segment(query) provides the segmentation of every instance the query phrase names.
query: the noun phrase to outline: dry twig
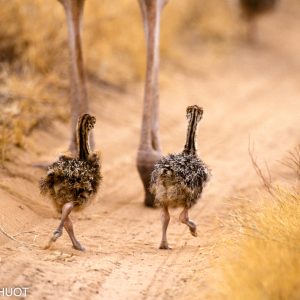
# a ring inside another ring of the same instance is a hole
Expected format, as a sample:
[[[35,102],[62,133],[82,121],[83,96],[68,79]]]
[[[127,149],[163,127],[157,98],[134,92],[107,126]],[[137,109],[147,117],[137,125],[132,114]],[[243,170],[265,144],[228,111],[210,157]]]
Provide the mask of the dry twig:
[[[254,156],[254,143],[251,148],[250,145],[250,140],[249,138],[248,148],[248,152],[253,166],[256,173],[260,179],[264,188],[273,196],[275,197],[274,188],[272,183],[272,179],[270,171],[268,166],[266,162],[265,161],[265,166],[267,171],[267,175],[264,174],[261,168],[258,164],[256,159]]]
[[[8,238],[20,244],[28,246],[36,246],[33,244],[29,244],[25,242],[17,240],[15,237],[16,236],[17,236],[22,233],[20,233],[13,236],[6,232],[0,224],[0,232],[1,232]]]

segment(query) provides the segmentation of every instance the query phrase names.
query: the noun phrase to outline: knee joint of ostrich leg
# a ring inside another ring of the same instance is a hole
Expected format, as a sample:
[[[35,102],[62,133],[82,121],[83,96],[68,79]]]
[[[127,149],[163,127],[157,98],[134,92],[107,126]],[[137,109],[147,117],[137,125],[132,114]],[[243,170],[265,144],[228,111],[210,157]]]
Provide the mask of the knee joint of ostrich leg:
[[[53,235],[52,240],[55,241],[62,235],[64,225],[67,218],[74,206],[75,205],[71,202],[69,202],[65,204],[62,209],[62,214],[60,223],[56,230],[53,233]]]
[[[179,217],[179,221],[182,223],[187,224],[188,220],[188,211],[185,207],[184,210],[180,213]]]
[[[191,220],[189,218],[188,214],[188,210],[186,207],[181,213],[179,217],[180,222],[187,225],[189,228],[191,234],[196,237],[197,235],[197,227],[195,223]]]

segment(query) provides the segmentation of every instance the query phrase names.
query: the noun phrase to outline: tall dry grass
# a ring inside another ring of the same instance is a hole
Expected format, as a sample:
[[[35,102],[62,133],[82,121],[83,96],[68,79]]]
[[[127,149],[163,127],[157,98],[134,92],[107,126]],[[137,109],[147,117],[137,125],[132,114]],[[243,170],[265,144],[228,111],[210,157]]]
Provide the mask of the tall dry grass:
[[[231,215],[230,221],[224,224],[224,239],[218,248],[219,258],[217,262],[217,268],[218,278],[216,286],[216,299],[245,300],[300,300],[300,247],[299,243],[300,237],[300,191],[299,186],[284,188],[272,186],[272,193],[262,194],[252,199],[239,199],[240,207],[235,209]],[[293,160],[293,168],[296,173],[300,165]],[[293,151],[290,154],[293,159],[298,152]]]

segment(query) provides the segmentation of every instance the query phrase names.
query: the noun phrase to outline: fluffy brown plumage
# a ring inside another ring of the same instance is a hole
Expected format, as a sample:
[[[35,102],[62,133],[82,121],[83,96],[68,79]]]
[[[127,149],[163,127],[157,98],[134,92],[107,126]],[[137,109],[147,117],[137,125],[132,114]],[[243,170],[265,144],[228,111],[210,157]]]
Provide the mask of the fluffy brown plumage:
[[[64,204],[71,201],[75,204],[75,208],[81,208],[85,206],[96,194],[98,190],[101,181],[99,156],[95,153],[89,155],[88,160],[82,160],[78,158],[73,158],[66,156],[60,156],[58,161],[49,166],[47,176],[40,181],[40,190],[43,195],[49,195],[53,201],[59,213]]]
[[[202,117],[202,109],[197,106],[191,106],[187,108],[187,117],[189,120],[189,125],[186,144],[184,150],[178,154],[170,154],[160,159],[156,165],[152,174],[151,183],[151,190],[155,195],[157,204],[175,207],[181,206],[190,208],[197,202],[201,195],[203,188],[210,177],[210,173],[209,169],[203,161],[197,156],[195,143],[197,123],[199,122]]]
[[[79,118],[77,128],[77,134],[78,152],[76,157],[60,156],[58,160],[48,167],[48,172],[45,178],[40,179],[40,190],[43,195],[48,195],[54,203],[58,211],[62,213],[61,221],[57,229],[55,230],[48,246],[53,242],[62,235],[63,226],[67,231],[75,249],[84,250],[80,243],[76,240],[74,233],[72,224],[69,215],[73,209],[81,209],[96,195],[102,178],[100,171],[101,167],[99,154],[95,152],[91,153],[89,145],[89,133],[94,127],[96,119],[88,114],[84,114]]]
[[[155,166],[155,168],[152,174],[152,179],[151,192],[155,193],[157,204],[162,205],[167,205],[171,207],[178,207],[180,206],[190,208],[197,203],[201,196],[202,191],[210,176],[210,172],[207,166],[200,160],[196,154],[188,154],[184,152],[177,154],[170,154],[167,156],[162,158]]]

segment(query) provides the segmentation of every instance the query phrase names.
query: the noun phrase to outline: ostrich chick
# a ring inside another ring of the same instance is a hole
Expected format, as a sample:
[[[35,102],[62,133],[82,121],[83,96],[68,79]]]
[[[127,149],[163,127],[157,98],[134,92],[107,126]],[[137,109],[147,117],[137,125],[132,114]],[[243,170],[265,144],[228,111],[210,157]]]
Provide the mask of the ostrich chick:
[[[72,242],[74,248],[78,250],[84,251],[84,247],[80,243],[75,237],[71,220],[69,215],[73,209],[82,209],[96,194],[101,180],[100,167],[100,156],[96,153],[91,153],[89,145],[89,133],[94,127],[96,121],[95,117],[88,114],[84,114],[78,119],[77,129],[78,153],[76,158],[68,157],[64,155],[60,156],[58,160],[48,167],[48,172],[45,178],[42,178],[40,182],[40,189],[42,194],[50,196],[54,203],[58,211],[62,214],[60,223],[49,242],[47,248],[61,236],[63,231],[64,226]]]
[[[277,4],[278,0],[240,0],[240,5],[242,10],[242,14],[244,18],[248,21],[249,24],[248,29],[248,40],[252,41],[255,39],[256,31],[256,20],[259,15],[266,13],[273,10]]]
[[[187,107],[186,115],[188,120],[188,125],[186,143],[182,152],[178,154],[170,154],[160,159],[156,165],[152,174],[151,183],[151,191],[155,196],[156,203],[162,207],[162,239],[159,249],[170,249],[167,240],[167,229],[170,218],[168,207],[182,207],[184,208],[179,217],[180,221],[188,226],[190,231],[193,236],[197,236],[196,225],[193,221],[189,219],[188,210],[197,203],[201,196],[203,188],[210,177],[210,170],[198,157],[196,151],[196,133],[198,122],[202,119],[203,109],[196,105]]]

